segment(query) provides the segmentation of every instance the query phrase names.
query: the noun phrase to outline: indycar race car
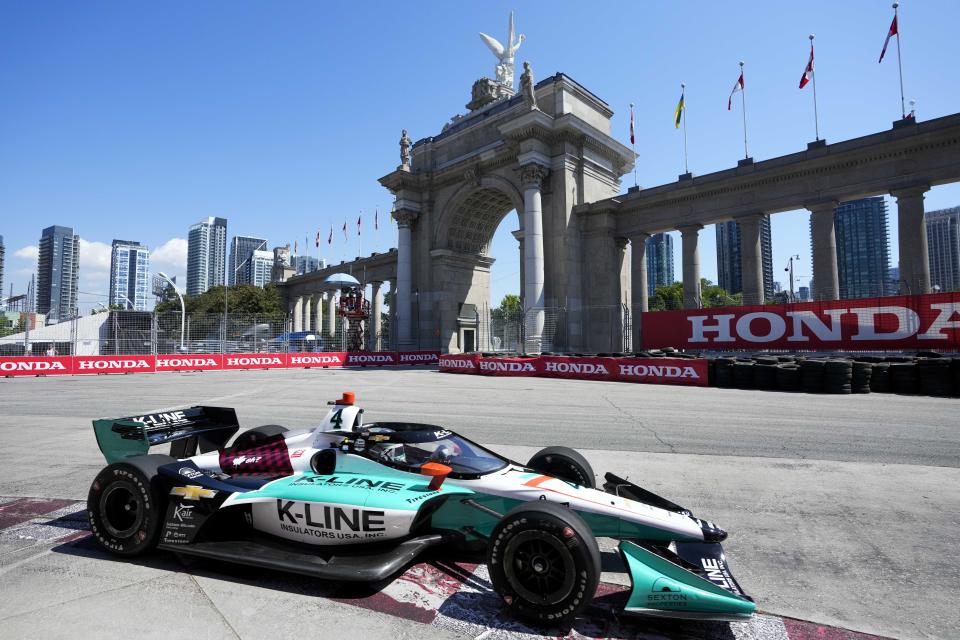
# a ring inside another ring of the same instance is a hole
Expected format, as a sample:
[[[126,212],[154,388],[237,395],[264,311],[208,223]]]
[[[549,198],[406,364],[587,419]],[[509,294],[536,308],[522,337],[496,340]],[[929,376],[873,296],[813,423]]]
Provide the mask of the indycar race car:
[[[179,553],[342,581],[380,582],[398,573],[423,551],[443,544],[483,547],[492,585],[508,609],[523,620],[541,625],[568,624],[592,600],[600,580],[601,566],[597,537],[616,538],[632,584],[625,611],[649,616],[705,620],[746,620],[756,608],[731,574],[721,544],[727,532],[676,504],[608,472],[602,489],[596,489],[591,465],[575,450],[548,446],[524,464],[515,463],[445,428],[404,422],[365,423],[352,393],[344,393],[317,428],[293,431],[274,424],[247,430],[225,445],[240,430],[234,409],[201,406],[155,414],[93,421],[96,438],[108,464],[94,479],[88,495],[88,516],[93,536],[104,549],[122,556],[136,556],[157,547]],[[169,443],[170,455],[148,454],[150,446]]]

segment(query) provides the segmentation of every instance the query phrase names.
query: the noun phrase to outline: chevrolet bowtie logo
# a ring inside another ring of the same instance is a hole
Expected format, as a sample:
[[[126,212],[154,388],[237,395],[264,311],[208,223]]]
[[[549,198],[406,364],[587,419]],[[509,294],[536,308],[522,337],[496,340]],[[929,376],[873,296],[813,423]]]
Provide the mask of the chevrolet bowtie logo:
[[[201,498],[212,498],[217,494],[216,490],[207,489],[201,486],[195,485],[188,485],[186,486],[179,486],[175,487],[171,490],[170,495],[180,496],[187,500],[198,500]]]

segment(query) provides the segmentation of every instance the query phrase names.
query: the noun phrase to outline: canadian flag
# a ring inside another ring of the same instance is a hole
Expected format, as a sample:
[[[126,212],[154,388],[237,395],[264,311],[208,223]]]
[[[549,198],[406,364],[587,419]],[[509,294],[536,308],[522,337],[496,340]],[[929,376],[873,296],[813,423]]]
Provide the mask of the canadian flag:
[[[891,24],[887,35],[879,58],[878,63],[882,63],[884,57],[890,40],[892,36],[897,35],[898,37],[898,26],[897,15],[895,14]]]
[[[740,75],[733,89],[732,90],[728,99],[728,111],[732,110],[732,99],[734,94],[740,91],[744,91],[744,75],[742,70]]]
[[[805,87],[809,83],[814,72],[814,51],[812,41],[811,43],[810,54],[808,63],[800,80],[799,87],[801,89]]]
[[[635,144],[635,127],[634,110],[633,108],[634,106],[631,102],[630,107],[630,139],[631,145]]]
[[[357,233],[359,237],[361,234],[361,227],[362,213],[358,216],[357,223]]]

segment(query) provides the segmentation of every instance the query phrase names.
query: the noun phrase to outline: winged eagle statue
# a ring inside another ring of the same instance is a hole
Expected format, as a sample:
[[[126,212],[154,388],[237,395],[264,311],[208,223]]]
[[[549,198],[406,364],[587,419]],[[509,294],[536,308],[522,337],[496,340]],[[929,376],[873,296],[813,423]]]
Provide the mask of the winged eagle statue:
[[[515,38],[514,15],[511,11],[509,19],[506,46],[487,34],[479,33],[481,38],[498,60],[496,67],[496,81],[501,84],[514,89],[514,60],[515,54],[526,37],[522,34]]]

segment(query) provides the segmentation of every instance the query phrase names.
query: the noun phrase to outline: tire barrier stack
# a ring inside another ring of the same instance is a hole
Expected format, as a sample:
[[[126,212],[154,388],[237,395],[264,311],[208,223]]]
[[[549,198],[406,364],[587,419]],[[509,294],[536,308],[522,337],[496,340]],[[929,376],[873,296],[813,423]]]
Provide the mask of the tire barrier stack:
[[[789,391],[802,391],[808,393],[850,394],[881,393],[918,394],[933,396],[960,396],[960,356],[944,356],[931,352],[924,352],[916,355],[831,357],[784,355],[764,355],[708,358],[711,387]]]

